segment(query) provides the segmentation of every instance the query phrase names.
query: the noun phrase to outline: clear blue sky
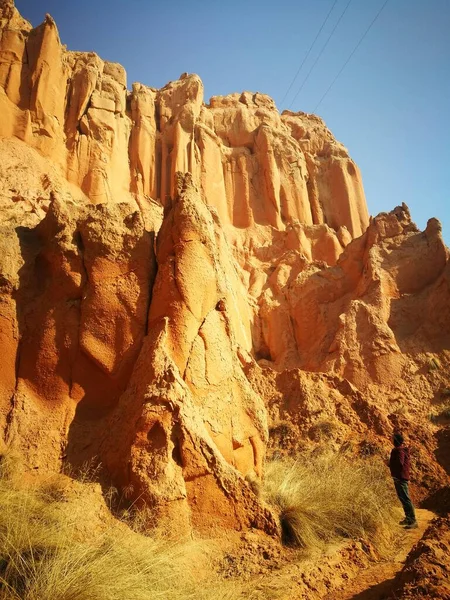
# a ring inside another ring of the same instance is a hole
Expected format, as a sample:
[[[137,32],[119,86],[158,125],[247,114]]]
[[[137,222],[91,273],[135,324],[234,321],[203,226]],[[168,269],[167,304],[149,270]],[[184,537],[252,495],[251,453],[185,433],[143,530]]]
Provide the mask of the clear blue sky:
[[[338,0],[286,101],[282,103],[283,97],[334,1],[330,0],[165,0],[90,0],[16,0],[17,9],[34,25],[39,24],[47,11],[56,19],[63,43],[73,50],[96,51],[102,58],[123,64],[128,74],[128,88],[134,80],[159,88],[185,71],[199,74],[205,84],[205,97],[245,90],[267,93],[274,98],[280,110],[287,109],[349,1]],[[379,17],[317,111],[338,139],[344,143],[361,169],[370,213],[374,215],[390,209],[404,201],[409,205],[414,220],[423,229],[429,217],[436,216],[442,221],[446,244],[450,246],[450,0],[389,0]],[[322,55],[293,105],[292,110],[312,111],[383,4],[385,0],[352,0]]]

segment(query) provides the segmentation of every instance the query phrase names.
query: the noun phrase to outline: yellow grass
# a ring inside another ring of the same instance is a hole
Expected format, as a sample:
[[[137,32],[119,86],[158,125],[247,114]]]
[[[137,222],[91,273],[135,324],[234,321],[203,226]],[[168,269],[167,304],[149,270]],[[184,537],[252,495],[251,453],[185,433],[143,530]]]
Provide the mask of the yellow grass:
[[[184,540],[172,541],[161,536],[151,537],[136,534],[122,523],[111,521],[111,526],[99,532],[92,526],[92,535],[80,534],[80,519],[86,518],[81,505],[63,506],[58,494],[51,490],[51,485],[26,485],[12,475],[8,460],[0,461],[0,600],[177,600],[194,598],[201,600],[230,600],[247,597],[240,589],[220,580],[208,566],[208,548],[205,544]]]
[[[322,548],[327,544],[347,538],[360,539],[368,542],[382,554],[388,547],[399,516],[398,505],[388,470],[378,457],[368,457],[363,459],[351,458],[339,455],[324,455],[320,456],[308,455],[297,460],[289,459],[274,460],[267,465],[263,488],[263,495],[267,502],[277,507],[279,511],[284,543],[295,546],[307,551]]]
[[[126,524],[109,517],[100,529],[89,521],[84,494],[91,484],[78,484],[76,501],[64,494],[64,480],[61,489],[51,479],[38,485],[25,482],[14,474],[18,466],[7,455],[0,463],[0,600],[190,600],[264,600],[283,596],[285,589],[282,577],[245,581],[221,579],[212,566],[220,556],[219,549],[205,541],[179,540],[161,535],[157,530],[152,537],[137,534],[128,525],[138,531],[143,530],[151,517],[151,512],[135,515],[132,511],[126,518]],[[269,463],[261,492],[265,499],[279,510],[285,542],[310,550],[346,538],[362,539],[370,542],[381,552],[391,539],[390,533],[398,517],[397,505],[385,467],[372,457],[362,460],[349,460],[341,456],[309,457],[299,460],[280,460]]]

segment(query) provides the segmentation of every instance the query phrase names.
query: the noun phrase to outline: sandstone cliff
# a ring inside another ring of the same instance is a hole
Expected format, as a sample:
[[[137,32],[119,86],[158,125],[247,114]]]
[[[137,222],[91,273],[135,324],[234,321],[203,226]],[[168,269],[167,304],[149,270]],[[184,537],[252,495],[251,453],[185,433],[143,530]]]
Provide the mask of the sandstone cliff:
[[[69,52],[61,43],[52,17],[34,30],[18,13],[11,0],[0,0],[0,340],[4,358],[0,378],[0,430],[7,443],[21,452],[32,470],[47,471],[94,460],[102,464],[104,481],[153,507],[158,516],[176,519],[180,528],[259,527],[273,534],[278,524],[245,480],[263,476],[265,449],[288,451],[323,437],[337,448],[364,441],[381,447],[394,426],[416,427],[423,441],[418,463],[430,489],[447,476],[442,461],[429,459],[440,445],[426,416],[448,382],[450,359],[450,265],[438,222],[432,218],[423,234],[416,229],[405,205],[369,221],[359,170],[319,117],[286,111],[281,116],[269,96],[246,92],[204,101],[202,81],[195,75],[185,75],[159,90],[135,83],[129,92],[124,69],[91,53]]]
[[[305,225],[325,224],[337,231],[345,226],[352,236],[360,235],[369,222],[359,171],[342,145],[336,142],[321,120],[313,115],[286,113],[280,116],[272,100],[266,95],[245,93],[212,98],[208,106],[203,101],[203,84],[197,75],[186,75],[158,90],[134,83],[132,92],[127,91],[126,73],[120,65],[103,61],[94,53],[69,52],[61,45],[55,22],[48,15],[42,25],[34,29],[20,17],[11,0],[2,0],[0,7],[1,39],[0,44],[1,136],[21,139],[57,164],[67,179],[80,187],[93,203],[119,202],[136,192],[144,204],[154,199],[165,205],[174,194],[175,173],[190,171],[206,203],[216,208],[223,224],[231,223],[242,228],[256,223],[282,229],[296,220]]]

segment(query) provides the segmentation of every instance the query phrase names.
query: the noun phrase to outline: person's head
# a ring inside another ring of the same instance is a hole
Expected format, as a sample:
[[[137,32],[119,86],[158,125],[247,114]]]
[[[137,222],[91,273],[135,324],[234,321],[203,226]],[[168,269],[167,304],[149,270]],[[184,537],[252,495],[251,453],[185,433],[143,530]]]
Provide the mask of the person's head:
[[[400,446],[404,443],[404,439],[402,434],[398,432],[393,435],[393,443],[395,447],[399,447]]]

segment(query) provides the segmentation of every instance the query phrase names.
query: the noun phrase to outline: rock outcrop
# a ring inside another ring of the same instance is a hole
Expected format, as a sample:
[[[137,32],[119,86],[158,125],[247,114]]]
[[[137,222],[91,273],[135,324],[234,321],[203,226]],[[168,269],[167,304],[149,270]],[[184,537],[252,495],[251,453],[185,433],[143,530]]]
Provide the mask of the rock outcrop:
[[[151,507],[159,519],[169,519],[181,529],[260,528],[272,534],[278,530],[272,515],[247,482],[263,476],[266,448],[289,452],[324,438],[337,448],[364,442],[380,448],[394,427],[422,419],[417,427],[423,444],[419,470],[430,489],[448,476],[427,413],[447,384],[450,361],[450,257],[434,218],[420,234],[404,205],[369,221],[359,170],[319,117],[286,111],[280,115],[269,96],[246,92],[204,101],[200,77],[186,74],[159,90],[135,83],[129,92],[122,66],[104,61],[93,53],[70,52],[60,42],[56,25],[49,15],[35,30],[20,16],[11,0],[0,0],[0,340],[3,356],[0,378],[0,437],[21,452],[30,470],[58,471],[67,463],[100,462],[104,484],[117,486],[122,496]]]
[[[261,342],[272,363],[282,368],[294,366],[310,371],[334,372],[363,387],[371,381],[379,383],[392,381],[400,377],[407,361],[406,354],[428,347],[431,351],[440,351],[450,347],[449,252],[442,239],[440,223],[432,218],[422,234],[412,222],[405,204],[388,214],[382,214],[373,219],[366,232],[347,247],[334,266],[308,261],[291,252],[280,258],[275,271],[271,274],[259,299],[262,336]],[[283,330],[282,340],[276,333]],[[282,313],[287,313],[281,326]]]

